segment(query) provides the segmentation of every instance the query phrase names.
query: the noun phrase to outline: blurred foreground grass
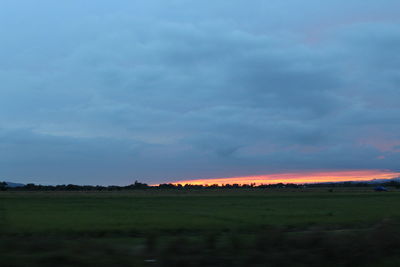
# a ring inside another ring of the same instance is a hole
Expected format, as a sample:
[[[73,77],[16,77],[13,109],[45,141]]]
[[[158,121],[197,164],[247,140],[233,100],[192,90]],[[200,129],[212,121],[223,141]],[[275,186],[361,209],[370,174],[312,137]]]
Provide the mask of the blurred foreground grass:
[[[345,190],[331,192],[327,189],[309,190],[258,190],[173,191],[89,192],[0,192],[0,266],[237,266],[400,266],[397,252],[400,247],[400,191],[378,193],[367,190]]]

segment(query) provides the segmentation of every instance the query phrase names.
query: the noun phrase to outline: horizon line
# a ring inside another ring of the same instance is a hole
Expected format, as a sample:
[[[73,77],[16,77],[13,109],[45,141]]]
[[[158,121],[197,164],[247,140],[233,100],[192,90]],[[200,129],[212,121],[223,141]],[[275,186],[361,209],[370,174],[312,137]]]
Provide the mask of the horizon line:
[[[201,185],[219,185],[219,186],[227,184],[251,184],[260,185],[284,183],[302,184],[323,183],[348,182],[358,182],[388,179],[394,179],[400,177],[400,172],[385,170],[374,169],[372,170],[351,170],[329,171],[315,170],[317,171],[306,171],[288,172],[267,174],[263,175],[243,176],[232,177],[214,178],[180,180],[169,183],[176,185],[180,184]],[[158,184],[153,184],[152,186],[160,185]]]

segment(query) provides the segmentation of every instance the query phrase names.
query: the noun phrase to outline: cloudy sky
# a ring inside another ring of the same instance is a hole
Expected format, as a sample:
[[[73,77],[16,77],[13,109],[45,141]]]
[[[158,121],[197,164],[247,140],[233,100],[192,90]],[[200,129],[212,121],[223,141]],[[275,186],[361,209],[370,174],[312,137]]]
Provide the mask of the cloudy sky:
[[[0,180],[49,184],[73,183],[78,184],[128,184],[136,180],[151,183],[188,179],[260,175],[274,173],[320,170],[362,170],[375,169],[398,170],[400,157],[400,2],[396,0],[337,0],[331,1],[301,0],[222,0],[205,1],[183,0],[154,0],[142,1],[120,0],[59,0],[1,0],[0,5]]]

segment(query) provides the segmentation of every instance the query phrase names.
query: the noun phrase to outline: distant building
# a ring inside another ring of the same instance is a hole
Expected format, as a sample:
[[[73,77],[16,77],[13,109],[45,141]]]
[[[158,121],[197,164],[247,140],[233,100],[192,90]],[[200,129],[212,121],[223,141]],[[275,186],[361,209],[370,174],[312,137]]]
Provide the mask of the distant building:
[[[380,192],[384,191],[388,191],[387,188],[386,188],[383,186],[378,186],[374,188],[375,191]]]

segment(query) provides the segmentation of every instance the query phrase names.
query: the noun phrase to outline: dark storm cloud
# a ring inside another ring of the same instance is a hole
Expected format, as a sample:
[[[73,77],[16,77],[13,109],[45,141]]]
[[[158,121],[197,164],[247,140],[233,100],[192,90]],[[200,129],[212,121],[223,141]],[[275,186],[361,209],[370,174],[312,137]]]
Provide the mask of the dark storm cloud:
[[[215,1],[212,5],[195,1],[151,1],[141,5],[119,0],[113,5],[104,0],[91,3],[40,1],[34,7],[28,0],[23,8],[9,1],[4,1],[1,15],[0,74],[0,118],[1,176],[24,182],[125,184],[137,179],[151,183],[186,178],[248,175],[300,169],[361,169],[366,168],[395,169],[399,160],[400,126],[396,123],[400,115],[398,104],[400,97],[399,47],[400,41],[399,21],[392,14],[399,3],[385,0],[386,5],[377,5],[375,1],[336,1],[320,7],[316,1],[302,2],[293,0],[283,3],[258,1],[251,5],[242,1]]]

